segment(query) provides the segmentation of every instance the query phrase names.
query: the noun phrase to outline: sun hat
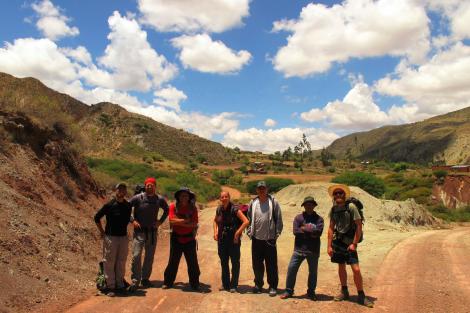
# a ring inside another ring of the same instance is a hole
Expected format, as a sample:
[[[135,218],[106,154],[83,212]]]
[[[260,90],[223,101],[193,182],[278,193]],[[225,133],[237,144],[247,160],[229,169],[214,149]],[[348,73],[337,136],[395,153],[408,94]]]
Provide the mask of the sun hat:
[[[301,206],[303,206],[307,203],[309,202],[313,202],[316,207],[318,205],[314,198],[315,197],[310,196],[306,196],[308,197],[305,197]]]
[[[333,185],[328,188],[328,192],[331,198],[332,197],[333,199],[333,194],[336,190],[340,189],[340,190],[344,191],[345,195],[345,198],[349,198],[351,193],[349,187],[343,184],[336,184],[338,185]]]

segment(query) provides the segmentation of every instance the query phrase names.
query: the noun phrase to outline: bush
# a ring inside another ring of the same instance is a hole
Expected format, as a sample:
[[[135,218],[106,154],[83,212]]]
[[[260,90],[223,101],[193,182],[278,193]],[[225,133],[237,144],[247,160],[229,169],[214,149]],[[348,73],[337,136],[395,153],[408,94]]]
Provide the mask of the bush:
[[[219,197],[221,190],[220,186],[202,179],[193,173],[191,172],[181,172],[176,175],[176,182],[178,187],[183,186],[189,187],[192,191],[196,193],[198,201],[202,202],[206,202],[210,200],[216,199]]]
[[[370,173],[358,172],[347,172],[335,177],[331,182],[338,183],[359,187],[367,192],[376,197],[379,197],[383,195],[385,191],[385,184],[383,180]]]
[[[448,174],[448,172],[444,170],[437,170],[433,172],[434,176],[439,180],[441,180],[445,178]]]
[[[432,189],[425,187],[419,187],[414,189],[413,189],[400,193],[398,197],[398,200],[405,200],[409,198],[414,198],[417,203],[423,204],[427,202],[429,198],[432,193]]]
[[[243,181],[243,177],[240,175],[234,175],[227,180],[227,184],[232,186],[236,186],[241,185]]]
[[[393,171],[398,172],[404,171],[408,169],[408,167],[409,167],[407,163],[401,162],[402,163],[398,163],[394,165],[393,170]]]
[[[336,171],[335,167],[329,167],[328,170],[329,173],[335,173]]]
[[[227,185],[228,183],[229,177],[230,179],[233,175],[234,177],[234,171],[230,169],[226,169],[228,170],[215,170],[212,174],[212,180],[222,185]]]
[[[470,222],[470,206],[464,207],[466,208],[456,209],[450,210],[441,204],[438,204],[440,205],[428,207],[428,210],[435,216],[444,220],[452,222]]]
[[[269,192],[272,193],[278,192],[280,190],[289,185],[294,184],[294,181],[291,179],[280,178],[274,177],[267,177],[267,178],[263,180],[265,181],[268,187]],[[246,187],[247,191],[251,194],[256,194],[256,187],[257,183],[261,180],[257,180],[253,181],[247,182]]]

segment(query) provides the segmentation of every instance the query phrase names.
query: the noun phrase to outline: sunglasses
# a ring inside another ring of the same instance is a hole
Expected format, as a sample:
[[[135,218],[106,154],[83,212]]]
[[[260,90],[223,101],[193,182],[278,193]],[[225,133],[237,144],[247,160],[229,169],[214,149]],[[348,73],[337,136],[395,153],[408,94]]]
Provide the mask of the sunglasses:
[[[345,194],[343,191],[336,191],[338,192],[334,192],[333,195],[336,196],[341,196]]]

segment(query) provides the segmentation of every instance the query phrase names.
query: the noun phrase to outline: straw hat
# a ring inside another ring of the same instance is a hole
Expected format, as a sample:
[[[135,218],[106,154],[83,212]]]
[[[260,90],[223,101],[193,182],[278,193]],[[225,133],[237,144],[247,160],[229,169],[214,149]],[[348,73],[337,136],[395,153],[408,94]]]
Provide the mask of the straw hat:
[[[333,185],[328,188],[328,192],[331,198],[332,197],[333,199],[333,194],[335,190],[340,189],[344,191],[345,193],[345,197],[346,199],[349,198],[351,193],[349,187],[345,185],[341,184],[336,184],[338,185]]]

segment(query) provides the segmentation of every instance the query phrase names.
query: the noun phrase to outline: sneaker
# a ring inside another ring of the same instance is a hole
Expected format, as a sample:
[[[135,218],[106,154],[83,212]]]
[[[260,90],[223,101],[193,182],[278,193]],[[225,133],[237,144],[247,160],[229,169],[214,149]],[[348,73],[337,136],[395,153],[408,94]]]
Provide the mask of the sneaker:
[[[229,292],[232,293],[236,293],[237,291],[237,289],[235,288],[230,288]]]
[[[277,294],[277,290],[274,288],[270,288],[269,291],[269,296],[272,297],[276,296]]]
[[[148,279],[144,279],[143,281],[142,279],[142,287],[144,288],[148,288],[153,287],[153,285]]]
[[[162,285],[162,289],[170,289],[171,287],[171,286],[164,284]]]
[[[334,301],[344,301],[349,299],[349,292],[344,290],[342,290],[338,295],[334,297]]]
[[[260,294],[262,292],[262,288],[258,286],[254,286],[252,289],[251,293],[256,294]]]
[[[282,299],[287,299],[293,296],[292,295],[290,292],[286,291],[279,297]]]
[[[106,295],[106,296],[111,297],[115,297],[115,295],[116,295],[114,291],[111,290],[107,292]]]
[[[358,301],[357,299],[358,304],[365,306],[369,308],[373,308],[373,303],[369,300],[366,298],[364,294],[359,294],[358,297]]]

